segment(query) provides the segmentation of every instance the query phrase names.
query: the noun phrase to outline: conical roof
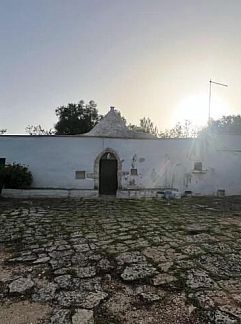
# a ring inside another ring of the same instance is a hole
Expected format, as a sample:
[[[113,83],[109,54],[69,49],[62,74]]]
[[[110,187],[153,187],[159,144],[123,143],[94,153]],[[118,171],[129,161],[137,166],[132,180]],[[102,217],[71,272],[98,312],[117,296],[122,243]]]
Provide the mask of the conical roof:
[[[105,115],[93,129],[87,133],[83,134],[86,136],[107,137],[111,137],[132,138],[157,138],[153,135],[142,132],[138,132],[130,130],[126,125],[125,121],[122,118],[120,114],[117,110],[112,107],[111,107],[109,112]]]

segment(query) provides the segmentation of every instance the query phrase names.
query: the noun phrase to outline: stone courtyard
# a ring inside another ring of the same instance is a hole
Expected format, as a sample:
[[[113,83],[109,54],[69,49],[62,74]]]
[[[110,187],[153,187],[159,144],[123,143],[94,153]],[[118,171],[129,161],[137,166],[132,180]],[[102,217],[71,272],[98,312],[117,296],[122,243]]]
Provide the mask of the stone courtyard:
[[[39,323],[52,324],[115,324],[119,323],[136,324],[178,323],[182,324],[201,323],[241,323],[241,197],[219,198],[203,198],[199,197],[171,201],[148,199],[138,200],[104,199],[60,200],[56,199],[26,200],[0,199],[0,324],[35,324]]]

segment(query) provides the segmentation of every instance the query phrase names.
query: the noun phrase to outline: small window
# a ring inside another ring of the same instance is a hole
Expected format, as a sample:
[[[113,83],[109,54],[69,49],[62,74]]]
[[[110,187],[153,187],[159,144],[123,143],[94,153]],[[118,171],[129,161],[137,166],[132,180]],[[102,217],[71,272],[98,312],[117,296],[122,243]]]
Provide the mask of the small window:
[[[75,179],[85,179],[86,177],[85,171],[75,171]]]
[[[194,170],[197,171],[202,171],[202,162],[195,162],[194,165]]]
[[[131,175],[133,176],[137,176],[138,174],[137,173],[137,169],[132,168],[131,171]]]

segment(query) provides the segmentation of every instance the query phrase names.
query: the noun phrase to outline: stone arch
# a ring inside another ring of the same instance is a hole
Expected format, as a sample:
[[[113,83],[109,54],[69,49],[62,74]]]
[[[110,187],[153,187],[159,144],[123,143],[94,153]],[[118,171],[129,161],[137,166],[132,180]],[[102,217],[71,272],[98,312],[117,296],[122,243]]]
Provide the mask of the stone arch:
[[[120,159],[119,156],[116,151],[110,148],[106,148],[100,153],[98,155],[95,160],[94,165],[94,189],[99,190],[99,166],[101,158],[107,153],[111,153],[115,158],[117,161],[117,173],[118,189],[121,189],[121,180],[122,168],[122,164]]]

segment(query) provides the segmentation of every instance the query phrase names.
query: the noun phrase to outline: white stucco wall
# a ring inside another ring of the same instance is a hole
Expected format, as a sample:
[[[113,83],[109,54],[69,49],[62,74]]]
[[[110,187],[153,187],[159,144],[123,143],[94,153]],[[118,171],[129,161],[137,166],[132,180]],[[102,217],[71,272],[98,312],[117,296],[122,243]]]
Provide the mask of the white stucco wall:
[[[218,189],[224,189],[227,195],[241,194],[241,136],[235,135],[224,135],[222,136],[212,136],[207,138],[200,139],[197,145],[202,148],[201,149],[200,155],[203,160],[204,169],[207,169],[207,172],[203,174],[192,174],[192,182],[189,189],[197,193],[214,194],[216,193]]]
[[[28,165],[33,175],[33,188],[53,188],[94,190],[94,184],[94,172],[94,163],[97,156],[108,147],[117,153],[122,163],[120,188],[125,189],[137,189],[169,187],[177,188],[181,191],[190,190],[198,194],[215,194],[218,189],[225,189],[226,194],[241,194],[241,136],[229,136],[202,138],[197,140],[187,139],[160,139],[156,140],[146,139],[107,138],[78,136],[12,136],[2,135],[0,139],[0,157],[6,157],[6,163],[14,162]],[[198,173],[192,173],[194,161],[201,161],[206,172]],[[75,171],[86,171],[87,179],[75,179]],[[139,176],[130,176],[131,167],[137,169]]]

